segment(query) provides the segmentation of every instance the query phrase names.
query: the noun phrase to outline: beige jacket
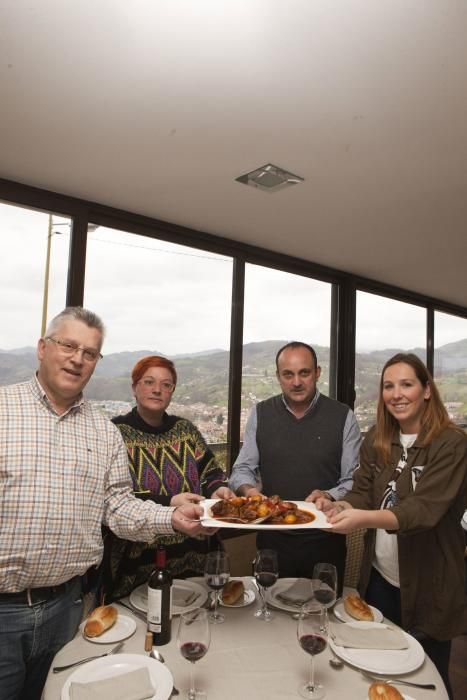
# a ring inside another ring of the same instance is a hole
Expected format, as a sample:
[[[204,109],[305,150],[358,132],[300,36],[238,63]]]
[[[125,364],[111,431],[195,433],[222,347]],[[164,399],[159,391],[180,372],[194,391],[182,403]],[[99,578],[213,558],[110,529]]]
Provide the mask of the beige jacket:
[[[426,447],[421,447],[418,438],[408,452],[407,464],[396,483],[397,501],[392,510],[399,523],[399,530],[394,533],[398,541],[402,623],[406,630],[421,633],[438,640],[447,640],[467,631],[467,609],[465,592],[464,535],[460,522],[467,504],[467,437],[448,427]],[[385,467],[373,447],[375,429],[371,428],[361,447],[360,465],[354,474],[354,486],[345,498],[354,508],[373,509],[379,508],[385,488],[399,460],[402,450],[397,432],[393,437],[390,466]],[[375,533],[374,528],[366,532],[359,593],[364,596],[368,582],[374,555]],[[414,469],[422,467],[421,474],[415,488],[413,484]]]

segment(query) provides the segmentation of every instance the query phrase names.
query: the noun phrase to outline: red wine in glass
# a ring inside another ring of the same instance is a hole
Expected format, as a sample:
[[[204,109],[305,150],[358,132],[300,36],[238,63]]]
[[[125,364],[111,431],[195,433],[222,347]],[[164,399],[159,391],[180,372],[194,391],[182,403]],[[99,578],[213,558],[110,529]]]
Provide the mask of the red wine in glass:
[[[221,590],[229,580],[229,573],[219,575],[210,575],[206,576],[206,581],[211,589],[216,590]]]
[[[219,624],[225,622],[225,616],[218,612],[219,592],[228,581],[230,576],[230,569],[229,558],[226,552],[219,550],[208,552],[205,563],[204,575],[206,583],[215,591],[215,604],[213,612],[209,616],[209,621],[214,624]]]
[[[270,621],[274,616],[268,608],[265,594],[265,590],[271,587],[276,581],[278,577],[278,565],[277,552],[273,550],[265,549],[258,550],[255,560],[253,572],[258,586],[262,602],[261,608],[255,612],[255,616],[260,619],[266,621]]]
[[[299,639],[300,645],[305,652],[311,655],[316,655],[324,651],[327,643],[325,638],[318,634],[303,634]]]
[[[318,563],[314,566],[312,578],[312,586],[315,599],[326,608],[331,608],[336,601],[338,584],[337,577],[337,571],[335,565],[328,563]]]
[[[332,590],[318,589],[314,591],[314,596],[317,601],[325,607],[329,607],[333,605],[336,599],[336,593]]]
[[[194,679],[194,667],[195,663],[204,657],[208,650],[210,643],[210,626],[208,620],[207,611],[198,607],[197,609],[183,613],[180,617],[177,641],[178,647],[182,656],[190,662],[190,684],[187,696],[187,700],[206,700],[206,692],[195,688]]]
[[[208,650],[206,645],[200,642],[186,642],[180,646],[180,651],[183,657],[188,661],[195,662],[199,660],[204,657]]]
[[[277,573],[261,572],[262,573],[257,573],[255,577],[257,582],[262,588],[266,589],[272,586],[276,582],[278,577]]]
[[[310,673],[308,683],[299,687],[298,691],[300,696],[308,700],[320,700],[325,696],[325,691],[322,685],[316,683],[314,673],[314,657],[318,654],[323,652],[327,645],[328,627],[328,621],[327,612],[325,608],[315,603],[313,606],[303,606],[303,612],[298,619],[297,634],[297,638],[301,647],[310,657]]]

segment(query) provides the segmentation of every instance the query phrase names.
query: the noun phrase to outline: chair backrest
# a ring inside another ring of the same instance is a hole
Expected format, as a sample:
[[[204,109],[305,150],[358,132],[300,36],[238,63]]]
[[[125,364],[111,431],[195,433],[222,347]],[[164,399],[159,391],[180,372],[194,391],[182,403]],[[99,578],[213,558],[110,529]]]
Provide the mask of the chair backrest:
[[[363,537],[366,531],[364,528],[351,533],[346,536],[347,552],[346,564],[344,576],[344,585],[353,588],[357,588],[360,576],[360,572],[363,553]]]

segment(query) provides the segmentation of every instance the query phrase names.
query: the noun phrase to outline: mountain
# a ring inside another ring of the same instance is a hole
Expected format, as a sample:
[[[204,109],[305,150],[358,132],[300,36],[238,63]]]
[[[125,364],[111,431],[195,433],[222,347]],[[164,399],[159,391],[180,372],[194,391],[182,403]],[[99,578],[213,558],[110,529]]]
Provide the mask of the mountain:
[[[199,353],[174,356],[178,377],[177,391],[173,401],[182,406],[204,405],[212,410],[217,407],[226,409],[228,397],[229,351],[214,349]],[[161,353],[152,349],[128,352],[110,353],[99,362],[94,375],[86,389],[87,397],[101,402],[110,401],[132,402],[131,371],[136,362],[144,356]],[[287,341],[281,340],[246,343],[243,348],[243,363],[242,404],[245,409],[276,392],[275,361],[276,352]],[[435,349],[435,374],[439,388],[444,400],[453,404],[453,410],[460,414],[467,414],[467,338]],[[357,353],[355,379],[358,412],[363,416],[368,414],[368,421],[373,420],[381,368],[386,360],[400,350],[396,347],[371,352]],[[36,348],[22,348],[10,351],[0,351],[0,384],[8,384],[28,379],[37,367]],[[329,347],[315,346],[322,372],[319,385],[325,394],[328,390],[329,362]],[[414,348],[413,352],[424,358],[426,352],[421,348]]]

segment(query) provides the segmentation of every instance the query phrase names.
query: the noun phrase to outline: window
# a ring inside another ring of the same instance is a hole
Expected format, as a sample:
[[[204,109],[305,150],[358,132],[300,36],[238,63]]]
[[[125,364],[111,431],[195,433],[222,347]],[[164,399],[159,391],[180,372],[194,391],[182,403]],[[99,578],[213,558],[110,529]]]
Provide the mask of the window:
[[[248,263],[245,269],[244,337],[242,381],[241,438],[251,407],[260,401],[281,392],[276,377],[275,357],[278,349],[287,342],[294,340],[306,342],[315,348],[322,371],[318,386],[323,393],[329,394],[329,366],[331,299],[331,284],[301,276]]]
[[[0,231],[3,239],[8,241],[7,253],[0,257],[0,272],[2,304],[2,321],[0,335],[0,384],[8,384],[29,379],[37,368],[36,347],[39,337],[43,335],[48,321],[65,307],[71,219],[10,205],[0,202]]]
[[[439,312],[435,312],[434,353],[434,378],[451,419],[463,427],[467,427],[467,319]]]
[[[385,362],[398,352],[414,352],[426,363],[426,309],[417,306],[369,293],[357,291],[356,335],[355,392],[356,390],[355,412],[361,431],[367,431],[375,422],[379,382],[382,368]]]
[[[160,354],[174,361],[178,375],[178,384],[168,412],[193,420],[209,443],[225,443],[228,423],[227,411],[232,273],[232,259],[118,230],[99,227],[88,235],[85,289],[85,305],[100,315],[108,328],[103,350],[104,358],[98,365],[87,391],[88,397],[99,402],[102,410],[110,416],[127,412],[133,404],[130,375],[133,367],[140,358],[152,354]]]

